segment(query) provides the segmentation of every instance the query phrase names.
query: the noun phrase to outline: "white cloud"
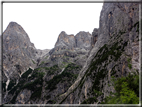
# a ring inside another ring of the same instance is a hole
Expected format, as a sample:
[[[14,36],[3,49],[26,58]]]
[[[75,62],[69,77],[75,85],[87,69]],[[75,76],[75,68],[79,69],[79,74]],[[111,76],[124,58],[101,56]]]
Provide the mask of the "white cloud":
[[[32,43],[33,42],[34,43],[36,48],[39,49],[49,49],[53,48],[61,31],[65,31],[68,34],[72,34],[76,35],[79,31],[87,31],[91,33],[92,33],[93,29],[99,27],[99,19],[102,6],[103,3],[3,3],[3,30],[5,30],[9,23],[9,22],[13,21],[16,22],[22,26],[29,36]]]

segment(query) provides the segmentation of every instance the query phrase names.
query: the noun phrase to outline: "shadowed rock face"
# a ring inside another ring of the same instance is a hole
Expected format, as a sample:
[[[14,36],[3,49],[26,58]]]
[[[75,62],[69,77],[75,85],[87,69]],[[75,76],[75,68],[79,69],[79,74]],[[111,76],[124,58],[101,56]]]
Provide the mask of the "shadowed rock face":
[[[92,37],[91,42],[92,47],[94,47],[95,43],[97,42],[98,34],[98,29],[96,28],[95,27],[92,33]]]

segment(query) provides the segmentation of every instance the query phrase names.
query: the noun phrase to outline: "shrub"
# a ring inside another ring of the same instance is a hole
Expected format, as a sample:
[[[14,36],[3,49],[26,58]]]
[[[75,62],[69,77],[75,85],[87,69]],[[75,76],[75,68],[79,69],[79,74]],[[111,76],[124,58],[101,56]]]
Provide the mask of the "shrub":
[[[138,104],[139,102],[139,75],[133,74],[134,75],[130,74],[132,75],[129,74],[127,77],[123,77],[119,78],[116,80],[115,81],[114,76],[112,80],[114,83],[114,87],[116,91],[116,93],[113,93],[113,97],[112,95],[108,96],[105,100],[106,101],[101,103],[110,104]]]

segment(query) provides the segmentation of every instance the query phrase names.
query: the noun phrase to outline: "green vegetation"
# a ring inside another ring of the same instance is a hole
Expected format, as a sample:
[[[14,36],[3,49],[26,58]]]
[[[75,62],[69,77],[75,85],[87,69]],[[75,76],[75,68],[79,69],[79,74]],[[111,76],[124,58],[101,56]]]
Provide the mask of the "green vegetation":
[[[5,93],[6,89],[6,83],[4,81],[2,84],[2,89]]]
[[[54,78],[46,82],[48,85],[46,88],[47,91],[49,89],[51,91],[57,88],[56,85],[60,82],[68,81],[71,86],[70,82],[74,81],[77,77],[79,75],[77,74],[72,73],[69,71],[75,70],[73,69],[77,69],[80,67],[74,64],[69,64],[62,73],[53,77]]]
[[[94,102],[98,102],[97,101],[96,97],[92,97],[90,98],[89,98],[83,101],[81,104],[93,104]]]
[[[129,69],[132,69],[132,64],[128,64]]]
[[[35,64],[35,63],[32,59],[33,64]]]
[[[44,64],[46,62],[42,61],[39,65],[40,66]]]
[[[129,74],[128,76],[119,78],[116,81],[114,77],[111,78],[113,78],[112,80],[114,83],[114,87],[116,91],[116,93],[112,93],[112,95],[108,96],[102,104],[138,104],[139,102],[139,75],[133,74]]]
[[[10,82],[7,89],[8,90],[12,89],[13,86],[16,85],[16,80],[10,80]]]
[[[31,74],[33,70],[30,68],[26,71],[26,72],[22,74],[21,78],[26,78],[27,79],[29,74]]]
[[[128,61],[128,65],[129,69],[132,69],[131,58],[128,58],[127,61]]]
[[[50,56],[46,56],[45,59],[46,59]]]
[[[136,27],[137,25],[137,29],[136,32],[140,33],[139,32],[139,21],[135,23],[133,27]],[[142,22],[142,19],[141,20]]]
[[[11,80],[8,87],[8,90],[10,90],[8,93],[8,94],[12,94],[13,95],[14,94],[14,91],[16,94],[15,94],[15,97],[13,97],[12,102],[14,103],[14,101],[16,100],[15,98],[16,98],[22,87],[22,88],[24,83],[25,83],[25,81],[27,80],[29,74],[32,73],[33,70],[30,68],[25,73],[23,73],[19,81],[19,83],[16,86],[14,86],[16,84],[16,80]],[[11,89],[11,90],[10,90]],[[16,91],[15,91],[16,90]]]
[[[48,95],[44,97],[47,99],[52,98],[50,97],[52,96]]]
[[[12,94],[12,96],[15,92],[15,94],[11,101],[10,102],[10,103],[15,104],[16,99],[21,90],[21,88],[23,85],[25,81],[24,80],[20,80],[18,84],[11,89],[8,93],[8,94]]]
[[[31,95],[30,99],[40,98],[41,96],[42,89],[43,79],[42,79],[45,74],[44,72],[34,72],[31,76],[31,78],[33,78],[36,80],[32,81],[34,82],[30,82],[24,85],[22,88],[23,89],[27,88],[28,89],[33,91],[32,95]],[[36,79],[34,78],[37,78],[38,79]],[[36,86],[39,85],[38,87]]]
[[[55,104],[57,102],[53,100],[50,100],[46,103],[49,104]]]
[[[103,88],[103,84],[101,87],[100,84],[100,80],[102,80],[107,76],[108,72],[107,67],[106,69],[107,63],[109,56],[115,61],[117,61],[120,57],[124,51],[125,46],[127,46],[128,41],[123,42],[122,38],[120,38],[123,33],[124,35],[125,31],[121,31],[117,34],[119,35],[116,35],[112,36],[116,38],[113,38],[111,42],[113,41],[113,45],[112,43],[111,46],[107,44],[106,43],[103,47],[102,46],[92,60],[90,66],[89,65],[88,69],[82,78],[78,86],[63,99],[60,103],[60,104],[72,93],[79,87],[82,87],[87,76],[90,76],[93,82],[93,85],[91,89],[90,88],[90,93],[94,96],[96,97],[98,94],[98,96],[102,95],[101,91]],[[89,98],[82,102],[83,103],[94,103],[96,101],[95,98],[91,97],[92,98]],[[111,73],[114,75],[117,72],[115,71],[114,70],[115,66],[114,68],[113,66],[113,69]],[[102,64],[104,61],[105,65],[103,67]],[[95,92],[94,90],[95,88]]]
[[[48,68],[48,69],[47,75],[51,75],[56,73],[55,72],[60,70],[58,66],[59,65],[55,65],[53,66]]]
[[[21,77],[18,84],[11,89],[8,93],[9,94],[15,95],[14,96],[10,102],[10,103],[15,104],[16,99],[21,90],[25,89],[26,88],[33,91],[32,95],[31,95],[30,99],[40,98],[41,97],[41,93],[42,89],[43,79],[42,79],[45,74],[44,72],[37,72],[35,69],[33,73],[32,72],[32,69],[28,68],[30,69],[24,73]],[[27,80],[32,80],[30,79],[36,79],[32,82],[28,82],[27,84],[25,84]],[[28,76],[31,72],[32,73],[33,74],[29,77]]]

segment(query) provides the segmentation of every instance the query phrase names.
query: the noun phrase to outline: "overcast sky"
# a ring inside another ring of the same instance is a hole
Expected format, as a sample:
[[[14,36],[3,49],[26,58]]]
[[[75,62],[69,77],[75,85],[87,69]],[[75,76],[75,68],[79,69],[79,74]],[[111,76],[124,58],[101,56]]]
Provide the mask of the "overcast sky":
[[[11,21],[12,21],[16,22],[22,26],[28,35],[32,43],[34,43],[35,47],[38,49],[50,49],[54,48],[54,46],[61,31],[65,31],[68,34],[72,34],[76,35],[79,31],[84,31],[89,32],[92,34],[93,29],[99,27],[99,22],[100,14],[102,7],[103,3],[3,3],[3,32]]]

